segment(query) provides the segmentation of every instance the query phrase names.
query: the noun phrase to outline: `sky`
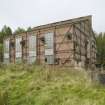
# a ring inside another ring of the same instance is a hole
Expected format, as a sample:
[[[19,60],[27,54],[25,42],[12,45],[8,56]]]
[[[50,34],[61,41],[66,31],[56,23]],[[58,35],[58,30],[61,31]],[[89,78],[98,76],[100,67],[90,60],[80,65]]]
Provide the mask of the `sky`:
[[[10,26],[11,27],[13,31],[19,27],[26,28],[30,26],[33,27],[59,21],[75,18],[88,15],[92,15],[92,22],[93,30],[99,33],[100,32],[105,32],[105,0],[0,0],[0,31],[4,25]]]

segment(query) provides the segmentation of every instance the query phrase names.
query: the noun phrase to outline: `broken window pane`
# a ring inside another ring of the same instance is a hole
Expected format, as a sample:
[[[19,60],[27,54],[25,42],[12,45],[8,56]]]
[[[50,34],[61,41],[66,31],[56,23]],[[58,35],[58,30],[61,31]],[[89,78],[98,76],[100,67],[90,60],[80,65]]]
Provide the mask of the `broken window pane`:
[[[54,64],[54,56],[52,55],[48,55],[46,56],[45,57],[45,62],[48,64]]]

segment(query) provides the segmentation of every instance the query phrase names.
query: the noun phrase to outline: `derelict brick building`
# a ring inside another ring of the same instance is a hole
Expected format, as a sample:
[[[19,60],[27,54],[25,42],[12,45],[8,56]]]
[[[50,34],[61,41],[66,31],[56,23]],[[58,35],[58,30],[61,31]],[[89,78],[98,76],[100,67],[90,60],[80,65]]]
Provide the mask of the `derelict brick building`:
[[[91,16],[85,16],[87,17],[82,17],[64,21],[54,23],[40,26],[33,28],[32,31],[28,32],[25,32],[17,35],[13,35],[4,39],[4,63],[16,63],[21,62],[32,63],[36,62],[40,64],[52,64],[65,66],[80,67],[93,67],[95,66],[96,58],[96,42],[94,33],[92,29],[92,23]]]

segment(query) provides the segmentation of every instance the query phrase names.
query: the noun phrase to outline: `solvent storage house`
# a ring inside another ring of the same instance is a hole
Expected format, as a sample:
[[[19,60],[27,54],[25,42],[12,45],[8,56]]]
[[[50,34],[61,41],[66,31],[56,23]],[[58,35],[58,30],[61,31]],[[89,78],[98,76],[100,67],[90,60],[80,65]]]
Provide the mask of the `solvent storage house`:
[[[68,20],[54,23],[49,24],[36,27],[31,30],[33,31],[26,32],[16,35],[11,35],[11,36],[4,39],[4,63],[20,63],[22,62],[31,64],[34,63],[42,64],[55,65],[63,66],[80,67],[89,67],[93,68],[95,67],[96,57],[96,41],[94,33],[92,29],[92,21],[91,16],[84,16],[86,17],[82,17]]]

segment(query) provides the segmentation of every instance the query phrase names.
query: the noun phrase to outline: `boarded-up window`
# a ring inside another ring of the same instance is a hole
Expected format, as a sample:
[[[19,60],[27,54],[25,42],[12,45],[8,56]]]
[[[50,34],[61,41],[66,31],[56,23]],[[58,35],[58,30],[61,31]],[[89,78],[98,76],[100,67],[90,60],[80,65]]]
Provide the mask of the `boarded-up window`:
[[[48,64],[54,64],[54,34],[52,33],[48,33],[46,34],[45,35],[45,62]]]
[[[4,42],[4,63],[7,63],[5,64],[9,63],[9,39],[6,39]]]
[[[35,35],[31,35],[28,37],[29,43],[29,52],[28,63],[34,63],[36,60],[36,36]]]
[[[19,63],[21,62],[22,56],[22,46],[21,45],[22,37],[17,37],[16,40],[16,62]]]

